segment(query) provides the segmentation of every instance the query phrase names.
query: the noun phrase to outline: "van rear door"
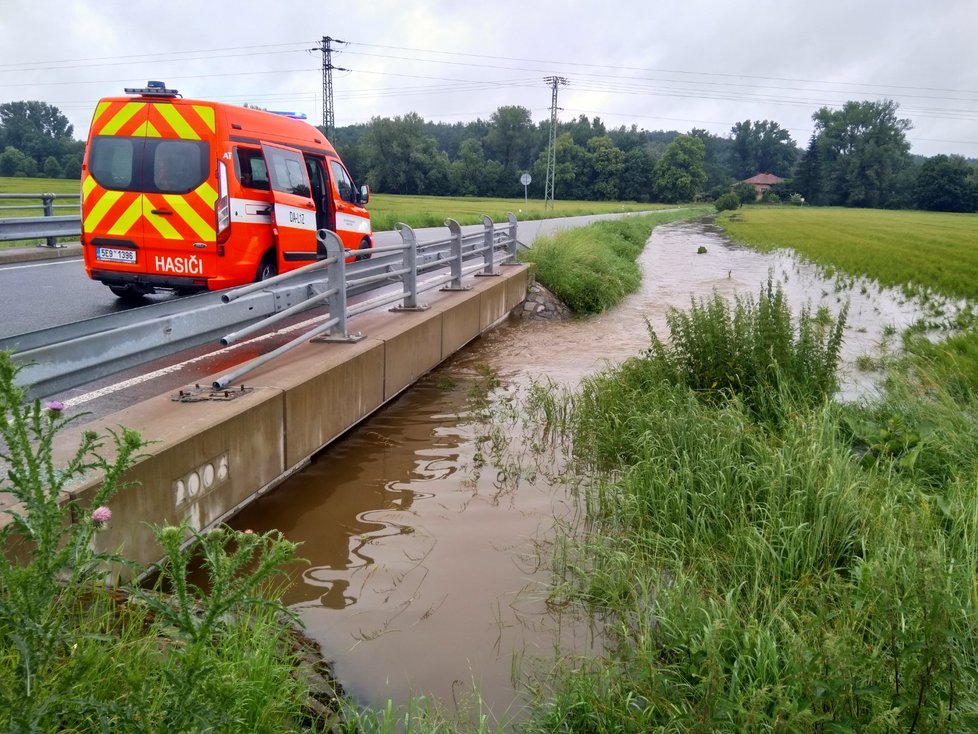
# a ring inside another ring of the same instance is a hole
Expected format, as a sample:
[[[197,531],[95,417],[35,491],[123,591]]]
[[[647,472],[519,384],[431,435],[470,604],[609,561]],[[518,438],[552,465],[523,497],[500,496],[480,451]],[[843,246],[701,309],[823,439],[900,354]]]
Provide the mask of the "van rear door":
[[[180,100],[159,100],[149,104],[147,132],[142,159],[144,242],[147,272],[166,278],[191,278],[197,287],[206,286],[206,278],[216,274],[216,229],[215,206],[217,195],[215,133],[215,111],[212,105]]]
[[[273,217],[273,231],[277,245],[278,271],[283,272],[317,259],[316,221],[316,207],[311,195],[311,189],[302,153],[296,149],[263,143],[262,150],[269,175],[274,202]]]
[[[146,257],[142,247],[143,235],[142,198],[140,175],[141,159],[148,116],[147,103],[125,99],[107,99],[99,102],[93,118],[87,153],[87,166],[82,182],[82,215],[85,263],[90,275],[94,272],[118,272],[136,274],[146,272]]]

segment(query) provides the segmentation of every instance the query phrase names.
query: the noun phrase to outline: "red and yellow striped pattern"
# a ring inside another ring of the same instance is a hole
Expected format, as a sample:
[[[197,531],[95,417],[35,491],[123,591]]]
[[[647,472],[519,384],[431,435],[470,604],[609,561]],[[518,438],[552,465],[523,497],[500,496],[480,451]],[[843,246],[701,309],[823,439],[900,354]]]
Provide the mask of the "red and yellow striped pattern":
[[[215,131],[215,112],[213,106],[197,103],[177,104],[166,102],[147,102],[132,100],[121,99],[117,100],[102,100],[96,108],[92,123],[92,134],[134,137],[163,137],[173,139],[204,140],[212,138]]]
[[[167,240],[212,241],[216,238],[214,209],[217,193],[212,182],[206,181],[193,191],[185,195],[129,192],[105,190],[90,175],[86,175],[82,183],[84,220],[83,227],[86,233],[100,233],[108,236],[125,237],[144,220],[146,236],[157,236]],[[93,135],[198,140],[213,140],[215,129],[215,112],[212,106],[194,103],[180,104],[126,100],[102,100],[97,107],[92,122]],[[155,215],[152,210],[169,210],[173,215]]]

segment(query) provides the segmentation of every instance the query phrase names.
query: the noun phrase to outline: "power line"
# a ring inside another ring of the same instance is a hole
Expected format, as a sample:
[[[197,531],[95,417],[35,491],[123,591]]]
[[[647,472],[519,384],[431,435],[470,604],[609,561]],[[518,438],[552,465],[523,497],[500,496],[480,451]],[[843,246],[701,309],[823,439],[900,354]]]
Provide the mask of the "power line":
[[[552,66],[568,66],[605,69],[720,77],[817,84],[833,84],[845,86],[877,87],[883,89],[908,89],[918,91],[937,91],[970,94],[978,94],[977,90],[901,85],[893,85],[859,82],[847,82],[785,77],[777,77],[719,72],[706,72],[675,69],[665,69],[588,63],[571,61],[563,61],[489,55],[460,52],[450,52],[437,50],[364,43],[351,43],[351,45],[378,48],[387,48],[402,51],[409,51],[434,54],[530,63]]]

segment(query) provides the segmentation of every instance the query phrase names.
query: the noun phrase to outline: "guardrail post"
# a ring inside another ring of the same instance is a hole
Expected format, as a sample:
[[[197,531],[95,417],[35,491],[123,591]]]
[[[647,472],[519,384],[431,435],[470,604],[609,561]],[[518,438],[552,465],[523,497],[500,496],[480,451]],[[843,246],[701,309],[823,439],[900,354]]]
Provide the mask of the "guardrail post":
[[[41,195],[43,210],[43,217],[53,217],[53,201],[56,197],[56,194],[52,193],[45,193]],[[46,246],[54,248],[58,246],[56,237],[52,236],[48,236],[46,239]]]
[[[514,265],[518,264],[517,256],[518,244],[517,236],[518,232],[518,222],[514,213],[510,212],[506,215],[509,223],[509,238],[507,250],[510,257],[501,264],[503,265]]]
[[[400,232],[404,246],[403,253],[403,267],[407,272],[402,276],[403,290],[403,301],[401,306],[393,307],[390,311],[417,311],[426,310],[429,306],[418,303],[417,274],[417,241],[415,233],[411,227],[403,223],[398,223],[398,228]]]
[[[336,262],[327,266],[327,289],[333,292],[327,300],[330,318],[336,320],[336,324],[328,330],[324,341],[357,341],[363,338],[362,334],[350,336],[347,330],[347,295],[346,286],[345,263],[346,251],[339,237],[332,231],[321,229],[317,233],[317,237],[320,244],[324,245],[327,258],[336,257]]]
[[[500,275],[495,271],[494,262],[494,222],[489,216],[483,215],[483,224],[485,228],[484,241],[482,252],[484,260],[484,267],[483,271],[475,274],[476,277],[494,277]]]
[[[451,247],[450,264],[452,279],[450,284],[441,288],[442,291],[462,291],[469,290],[470,286],[462,285],[462,233],[460,224],[455,219],[447,219],[445,225],[449,228],[451,235]]]

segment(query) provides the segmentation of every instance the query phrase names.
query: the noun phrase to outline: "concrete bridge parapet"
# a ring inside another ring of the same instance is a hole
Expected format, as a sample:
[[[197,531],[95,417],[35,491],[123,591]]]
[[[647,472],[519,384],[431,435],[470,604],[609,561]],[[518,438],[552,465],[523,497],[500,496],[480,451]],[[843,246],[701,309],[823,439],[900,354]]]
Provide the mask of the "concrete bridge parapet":
[[[145,565],[159,560],[160,552],[148,524],[178,524],[185,519],[195,529],[204,529],[226,519],[242,506],[303,468],[317,452],[404,390],[466,344],[494,326],[525,299],[528,286],[528,267],[518,265],[503,267],[497,277],[477,278],[469,291],[428,292],[428,309],[402,312],[374,311],[359,316],[354,325],[367,336],[360,341],[339,343],[310,342],[252,372],[247,379],[248,392],[229,401],[174,402],[169,394],[154,397],[60,435],[58,455],[71,455],[82,429],[100,432],[121,426],[139,431],[149,445],[125,478],[134,484],[118,493],[111,502],[113,520],[96,538],[102,550],[120,551],[123,557]],[[99,484],[97,476],[71,489],[69,493],[86,507]]]

